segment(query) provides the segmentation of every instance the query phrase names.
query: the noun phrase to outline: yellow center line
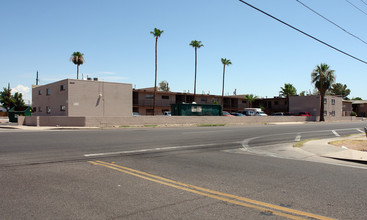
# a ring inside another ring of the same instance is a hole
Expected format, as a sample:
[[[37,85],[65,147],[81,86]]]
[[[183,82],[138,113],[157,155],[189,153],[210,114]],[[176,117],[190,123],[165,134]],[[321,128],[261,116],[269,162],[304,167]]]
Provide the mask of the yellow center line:
[[[223,193],[188,184],[183,183],[165,178],[147,173],[122,166],[110,163],[99,161],[94,162],[90,161],[92,164],[106,167],[122,172],[138,177],[151,181],[166,185],[172,187],[190,192],[208,197],[235,204],[267,212],[271,212],[272,214],[284,217],[291,219],[306,219],[293,215],[297,215],[323,220],[330,220],[333,218],[330,218],[310,213],[292,209],[258,201],[246,198],[225,193]],[[238,200],[246,202],[246,203],[235,201]],[[273,209],[275,210],[269,210],[268,208]],[[229,197],[225,198],[219,196]],[[282,213],[287,212],[291,214]],[[282,212],[277,212],[279,211],[284,211]],[[232,199],[237,199],[233,200]]]

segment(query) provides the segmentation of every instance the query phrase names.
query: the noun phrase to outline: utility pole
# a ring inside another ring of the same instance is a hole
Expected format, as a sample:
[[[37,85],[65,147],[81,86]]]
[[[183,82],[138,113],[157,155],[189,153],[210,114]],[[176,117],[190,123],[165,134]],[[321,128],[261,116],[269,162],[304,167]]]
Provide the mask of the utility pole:
[[[38,85],[39,79],[38,71],[37,70],[36,81],[36,85]]]

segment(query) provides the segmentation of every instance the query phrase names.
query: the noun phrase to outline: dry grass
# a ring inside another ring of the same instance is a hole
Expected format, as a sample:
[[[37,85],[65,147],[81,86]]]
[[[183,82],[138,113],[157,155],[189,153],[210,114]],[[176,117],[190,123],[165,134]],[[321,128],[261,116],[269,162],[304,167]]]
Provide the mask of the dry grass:
[[[362,151],[367,151],[367,140],[339,140],[337,141],[333,141],[328,143],[330,144],[338,147],[342,147],[342,146],[346,147],[350,149]]]

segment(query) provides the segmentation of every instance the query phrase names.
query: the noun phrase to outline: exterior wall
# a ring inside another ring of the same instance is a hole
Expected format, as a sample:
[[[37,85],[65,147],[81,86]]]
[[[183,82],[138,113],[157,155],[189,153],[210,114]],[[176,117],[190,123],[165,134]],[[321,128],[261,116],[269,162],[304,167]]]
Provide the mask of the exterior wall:
[[[202,124],[216,124],[239,125],[259,124],[276,123],[288,123],[313,121],[317,121],[319,117],[311,116],[313,117],[297,116],[279,116],[257,117],[256,116],[250,117],[236,117],[214,116],[159,116],[117,117],[73,117],[51,116],[19,116],[18,125],[49,126],[76,126],[81,127],[85,126],[90,127],[100,127],[123,126],[140,126],[149,125],[172,126],[188,126]],[[327,116],[326,121],[352,121],[359,120],[355,117],[331,117]]]
[[[353,110],[352,103],[351,101],[343,100],[342,104],[343,104],[342,110],[343,112],[343,116],[350,116]]]
[[[32,85],[32,106],[33,110],[32,115],[37,116],[68,116],[68,79],[49,84],[40,86]],[[61,84],[65,86],[65,90],[61,90],[60,88]],[[61,106],[65,106],[65,111],[61,111]],[[48,113],[46,107],[50,107],[50,111]],[[49,91],[49,94],[46,92]]]
[[[320,107],[321,103],[320,100],[320,96],[316,95],[318,96],[293,96],[289,97],[289,111],[294,113],[297,114],[300,112],[308,112],[314,116],[320,116]],[[326,96],[325,99],[326,101],[324,105],[324,111],[326,112],[325,116],[337,117],[341,117],[343,114],[342,110],[343,106],[342,102],[342,98],[337,96]]]
[[[36,116],[132,116],[132,86],[129,84],[115,83],[96,81],[82,80],[66,79],[57,82],[41,86],[33,86],[32,91],[32,103],[34,111],[33,115]],[[48,90],[50,94],[46,94]],[[40,107],[42,111],[38,111]],[[50,112],[46,110],[50,108]]]
[[[106,82],[99,81],[79,80],[69,79],[68,90],[69,116],[132,116],[132,88],[131,84],[127,84]]]

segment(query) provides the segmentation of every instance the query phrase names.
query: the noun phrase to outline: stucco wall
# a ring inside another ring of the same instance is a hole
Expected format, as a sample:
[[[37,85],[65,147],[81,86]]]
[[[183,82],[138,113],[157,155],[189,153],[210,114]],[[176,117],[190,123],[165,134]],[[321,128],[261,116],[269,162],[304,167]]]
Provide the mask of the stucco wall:
[[[36,126],[38,121],[38,126],[76,126],[99,127],[121,126],[144,125],[186,125],[209,124],[223,124],[242,125],[281,122],[299,122],[316,121],[319,117],[314,116],[310,117],[298,116],[287,116],[249,117],[236,117],[214,116],[153,116],[121,117],[70,117],[50,116],[46,117],[40,116],[20,116],[18,120],[20,124]],[[360,118],[352,117],[325,117],[326,121],[353,121],[360,120]]]

